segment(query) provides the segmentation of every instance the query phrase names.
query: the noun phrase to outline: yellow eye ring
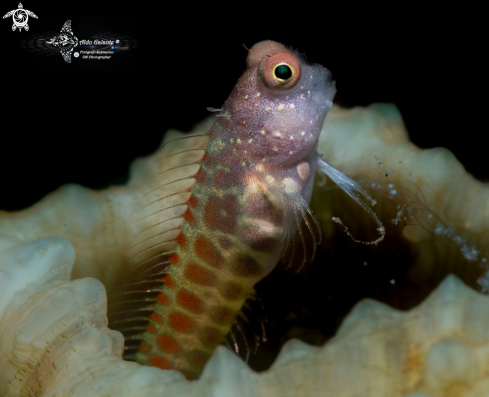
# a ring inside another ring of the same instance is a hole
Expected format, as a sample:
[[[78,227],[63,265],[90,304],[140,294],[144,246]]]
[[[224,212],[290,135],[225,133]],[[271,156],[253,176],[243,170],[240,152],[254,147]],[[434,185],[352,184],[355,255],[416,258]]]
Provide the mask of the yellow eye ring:
[[[273,74],[277,81],[282,82],[280,83],[285,83],[294,78],[295,72],[294,68],[292,67],[288,64],[284,62],[277,64],[274,68]]]
[[[288,51],[284,51],[268,56],[264,56],[259,65],[259,75],[264,84],[269,88],[283,90],[287,90],[295,86],[300,79],[301,73],[301,67],[300,60],[295,55]]]

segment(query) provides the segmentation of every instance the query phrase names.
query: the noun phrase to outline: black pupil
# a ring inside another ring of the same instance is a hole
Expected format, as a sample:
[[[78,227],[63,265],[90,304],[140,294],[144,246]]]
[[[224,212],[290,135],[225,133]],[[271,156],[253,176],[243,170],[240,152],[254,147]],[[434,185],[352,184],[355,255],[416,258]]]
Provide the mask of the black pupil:
[[[292,74],[292,72],[291,68],[287,65],[280,65],[276,67],[274,72],[276,77],[279,79],[283,80],[287,80],[291,78]]]

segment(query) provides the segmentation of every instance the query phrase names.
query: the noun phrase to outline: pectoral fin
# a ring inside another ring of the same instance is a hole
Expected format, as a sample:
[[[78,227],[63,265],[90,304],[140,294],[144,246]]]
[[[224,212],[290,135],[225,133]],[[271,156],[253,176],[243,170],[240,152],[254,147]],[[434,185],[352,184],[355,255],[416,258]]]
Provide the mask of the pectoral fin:
[[[357,240],[348,232],[348,228],[344,226],[339,218],[333,218],[333,221],[342,225],[355,242],[366,244],[376,244],[381,241],[382,241],[385,235],[385,230],[382,224],[376,215],[359,196],[354,193],[356,192],[360,193],[374,205],[377,204],[364,189],[356,182],[325,162],[321,159],[318,159],[317,170],[321,174],[326,175],[360,205],[365,209],[378,225],[378,230],[380,237],[374,241],[368,242]]]
[[[286,242],[282,257],[288,267],[293,265],[298,266],[296,270],[299,271],[303,266],[305,262],[311,262],[314,258],[316,250],[316,245],[321,242],[321,231],[319,223],[306,201],[303,197],[298,194],[291,196],[287,196],[287,209],[288,217],[287,222],[288,224]]]

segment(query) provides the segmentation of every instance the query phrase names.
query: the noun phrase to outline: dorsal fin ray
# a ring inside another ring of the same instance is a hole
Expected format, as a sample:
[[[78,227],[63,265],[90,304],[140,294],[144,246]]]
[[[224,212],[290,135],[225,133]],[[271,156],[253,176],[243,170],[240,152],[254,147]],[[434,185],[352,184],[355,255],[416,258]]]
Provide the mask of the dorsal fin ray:
[[[109,319],[111,327],[123,333],[125,337],[125,359],[132,359],[142,340],[142,336],[147,327],[152,311],[165,280],[165,276],[171,263],[169,259],[173,255],[182,224],[189,209],[188,203],[195,180],[194,176],[199,172],[209,136],[205,134],[196,134],[173,139],[165,143],[160,150],[160,154],[155,161],[157,170],[148,181],[140,207],[135,215],[136,232],[129,250],[129,259],[132,275],[130,284],[123,285],[117,292],[109,296]]]
[[[138,232],[134,237],[129,256],[132,263],[140,275],[144,274],[149,275],[145,271],[160,262],[161,255],[172,250],[180,233],[180,227],[184,220],[189,207],[188,202],[191,196],[191,191],[195,181],[194,177],[200,169],[206,146],[209,138],[209,134],[196,134],[191,136],[178,137],[163,144],[160,154],[155,161],[158,166],[157,172],[149,179],[147,191],[143,194],[143,203],[136,216],[136,220]]]

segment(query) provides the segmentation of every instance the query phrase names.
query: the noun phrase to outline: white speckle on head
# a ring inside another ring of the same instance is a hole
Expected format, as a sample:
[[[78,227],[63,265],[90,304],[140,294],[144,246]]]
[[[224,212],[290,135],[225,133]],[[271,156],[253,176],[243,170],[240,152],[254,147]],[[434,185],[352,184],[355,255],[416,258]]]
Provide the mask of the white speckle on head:
[[[289,108],[294,109],[295,107],[295,106],[292,102],[289,106]]]
[[[263,164],[260,163],[256,165],[255,168],[256,170],[260,172],[264,172],[265,170],[265,168]]]
[[[290,139],[293,140],[293,135],[292,136],[291,134]]]
[[[271,109],[271,108],[267,106],[268,107],[265,107],[266,112],[267,111],[270,111]]]
[[[280,131],[275,131],[273,134],[278,137],[282,136],[281,135]]]
[[[284,109],[286,107],[282,104],[280,104],[277,108],[278,111],[280,111]]]
[[[261,94],[259,91],[256,95],[256,97],[259,97]]]
[[[303,130],[301,133],[301,136],[304,136],[305,134],[305,132]]]
[[[274,151],[278,151],[278,149],[275,145],[272,150]]]
[[[263,135],[267,135],[266,134],[265,130],[261,130],[261,134]]]
[[[248,99],[248,95],[245,95],[244,99]]]
[[[275,182],[275,178],[271,175],[266,175],[265,180],[266,178],[266,180],[269,184],[273,184]]]
[[[309,164],[306,162],[302,162],[304,163],[301,163],[296,167],[299,177],[303,180],[307,179],[308,175],[309,177],[310,169]]]
[[[248,142],[249,144],[252,143],[253,139],[249,139]]]
[[[291,151],[289,151],[289,155],[292,155],[294,153]]]
[[[299,189],[298,185],[292,178],[288,177],[284,179],[283,178],[282,185],[286,193],[290,194],[292,193],[296,193]]]
[[[236,140],[239,145],[241,142],[240,138],[236,138],[238,139]]]

